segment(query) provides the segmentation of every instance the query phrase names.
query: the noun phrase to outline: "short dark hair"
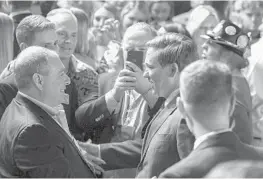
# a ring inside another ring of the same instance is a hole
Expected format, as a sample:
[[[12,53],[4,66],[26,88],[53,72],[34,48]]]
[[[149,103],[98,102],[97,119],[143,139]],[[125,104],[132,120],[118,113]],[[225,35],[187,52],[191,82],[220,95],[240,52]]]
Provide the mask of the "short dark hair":
[[[156,49],[156,52],[158,52],[158,60],[161,66],[164,67],[170,64],[176,63],[179,67],[179,71],[182,71],[184,68],[186,66],[197,59],[197,53],[195,44],[192,39],[184,35],[176,33],[167,33],[160,36],[155,37],[155,38],[147,43],[147,47]]]
[[[32,15],[25,17],[18,25],[16,31],[16,39],[17,37],[18,44],[25,43],[29,46],[30,46],[34,39],[34,36],[36,32],[41,32],[48,29],[54,29],[55,31],[55,24],[51,22],[44,17],[40,15]]]
[[[185,68],[182,72],[180,76],[180,90],[181,96],[187,104],[195,107],[200,106],[206,106],[222,104],[222,101],[228,100],[233,95],[232,76],[230,68],[225,64],[221,62],[214,61],[208,60],[198,60]]]

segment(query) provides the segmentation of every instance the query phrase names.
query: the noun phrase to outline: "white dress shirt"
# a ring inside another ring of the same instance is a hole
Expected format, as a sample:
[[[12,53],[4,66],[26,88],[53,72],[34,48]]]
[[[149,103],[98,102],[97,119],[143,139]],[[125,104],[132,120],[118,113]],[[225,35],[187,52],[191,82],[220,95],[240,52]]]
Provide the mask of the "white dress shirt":
[[[211,137],[219,134],[227,132],[232,131],[231,129],[222,129],[224,130],[215,131],[207,133],[197,138],[194,144],[194,150],[202,143]]]

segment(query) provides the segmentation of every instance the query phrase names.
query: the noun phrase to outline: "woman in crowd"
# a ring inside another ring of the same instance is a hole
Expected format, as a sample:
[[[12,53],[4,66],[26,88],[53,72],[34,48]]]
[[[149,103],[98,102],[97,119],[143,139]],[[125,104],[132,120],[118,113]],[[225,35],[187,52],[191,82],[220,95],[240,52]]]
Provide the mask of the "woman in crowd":
[[[147,3],[143,1],[135,1],[133,2],[129,2],[123,9],[121,13],[120,19],[121,21],[121,28],[122,34],[124,34],[127,28],[136,23],[141,22],[149,22],[150,18],[150,14]]]
[[[212,30],[219,22],[220,21],[218,16],[215,10],[210,6],[206,5],[202,5],[197,7],[191,12],[186,28],[190,34],[197,46],[198,54],[200,58],[202,54],[202,45],[204,44],[205,40],[199,36],[206,34],[205,33],[209,30]]]
[[[0,12],[0,51],[0,72],[4,71],[3,70],[12,59],[13,61],[13,39],[14,25],[12,20],[7,14],[3,13]]]
[[[92,56],[91,53],[93,53],[89,50],[88,31],[88,26],[89,20],[86,13],[82,10],[78,8],[70,8],[71,12],[76,16],[78,23],[78,34],[77,43],[74,55],[80,60],[85,63],[92,67],[94,70],[96,67],[95,60],[90,57]]]
[[[150,4],[149,9],[150,11],[152,24],[154,27],[154,28],[158,30],[162,25],[163,23],[171,21],[173,16],[174,16],[174,6],[173,8],[174,3],[170,1],[155,1],[151,3]]]

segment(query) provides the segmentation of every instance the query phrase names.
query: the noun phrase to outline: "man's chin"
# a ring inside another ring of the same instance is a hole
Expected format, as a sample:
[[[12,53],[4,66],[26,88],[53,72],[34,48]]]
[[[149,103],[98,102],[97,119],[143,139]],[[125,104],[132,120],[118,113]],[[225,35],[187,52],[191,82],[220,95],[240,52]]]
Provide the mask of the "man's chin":
[[[64,95],[61,97],[61,103],[68,105],[69,103],[69,95],[65,93],[66,94],[62,94]]]

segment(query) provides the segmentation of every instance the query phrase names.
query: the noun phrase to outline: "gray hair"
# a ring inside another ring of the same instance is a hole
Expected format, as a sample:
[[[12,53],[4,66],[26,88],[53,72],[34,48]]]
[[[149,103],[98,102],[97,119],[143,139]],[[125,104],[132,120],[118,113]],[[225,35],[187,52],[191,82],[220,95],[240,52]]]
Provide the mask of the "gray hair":
[[[180,90],[181,96],[185,102],[193,107],[203,107],[208,108],[209,106],[218,108],[218,106],[223,104],[230,99],[234,92],[232,85],[232,76],[230,68],[226,64],[219,62],[208,60],[198,60],[185,68],[182,72],[180,78]]]
[[[57,15],[65,14],[70,15],[77,23],[77,18],[75,16],[69,9],[63,8],[57,8],[59,9],[55,9],[51,11],[47,14],[46,18],[52,22],[56,22],[56,19]]]
[[[38,73],[42,75],[48,75],[49,73],[49,69],[48,60],[50,57],[57,56],[55,52],[45,48],[36,46],[31,46],[22,51],[18,56],[15,62],[14,72],[16,84],[17,84],[18,89],[26,89],[31,85],[32,81],[32,76],[36,73]]]

